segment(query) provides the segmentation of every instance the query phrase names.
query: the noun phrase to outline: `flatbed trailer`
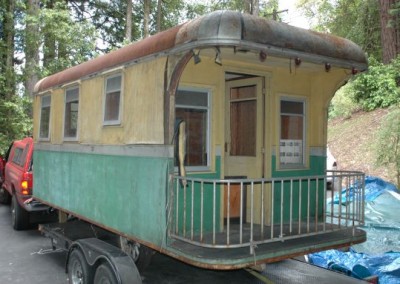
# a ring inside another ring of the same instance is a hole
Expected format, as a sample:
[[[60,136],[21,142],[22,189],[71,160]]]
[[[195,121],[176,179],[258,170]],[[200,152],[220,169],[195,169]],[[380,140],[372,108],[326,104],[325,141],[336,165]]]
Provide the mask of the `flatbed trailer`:
[[[132,258],[122,251],[119,245],[118,237],[103,229],[83,221],[77,220],[63,223],[55,223],[40,225],[39,229],[43,234],[51,239],[53,249],[61,249],[67,252],[66,268],[69,278],[80,275],[80,268],[93,275],[93,271],[101,263],[107,263],[112,270],[116,274],[117,283],[142,283],[139,273]],[[254,277],[254,282],[250,280],[250,283],[265,283],[269,284],[284,283],[291,283],[328,284],[332,283],[351,284],[355,284],[366,283],[366,281],[354,278],[344,274],[319,267],[297,259],[287,259],[282,261],[271,263],[255,268],[246,268],[245,270]],[[175,274],[179,274],[180,284],[186,279],[189,281],[204,278],[210,279],[211,276],[207,274],[208,270],[201,269],[193,267],[163,255],[159,254],[147,270],[141,271],[144,278],[143,284],[148,283],[168,283],[173,284],[176,279]],[[88,260],[87,267],[77,267],[72,264],[76,260],[71,260],[72,252],[78,249],[85,255]],[[238,278],[236,274],[232,276]],[[216,283],[220,283],[217,278]]]

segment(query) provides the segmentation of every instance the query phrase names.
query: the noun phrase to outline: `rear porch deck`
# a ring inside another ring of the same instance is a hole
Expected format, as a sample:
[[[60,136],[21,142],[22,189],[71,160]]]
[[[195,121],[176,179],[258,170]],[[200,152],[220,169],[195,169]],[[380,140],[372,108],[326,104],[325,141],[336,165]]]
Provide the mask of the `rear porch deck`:
[[[169,254],[186,262],[200,267],[216,269],[235,269],[262,263],[266,263],[333,248],[347,247],[366,241],[366,233],[357,227],[364,224],[364,174],[357,172],[336,172],[324,176],[266,179],[213,180],[190,178],[174,177],[174,186],[170,196],[169,229],[169,237],[168,248]],[[234,211],[230,196],[234,190],[239,191],[238,195],[240,205],[239,216],[230,214]],[[327,190],[328,181],[336,184],[338,188]]]
[[[270,263],[323,250],[338,248],[348,247],[354,244],[366,241],[366,234],[363,230],[355,228],[347,228],[342,230],[328,231],[318,234],[303,235],[300,237],[265,243],[256,244],[252,247],[253,253],[251,253],[248,247],[237,247],[217,248],[201,247],[187,242],[181,239],[176,239],[172,240],[167,249],[175,255],[180,255],[179,259],[185,262],[199,267],[224,270],[241,268],[256,265],[263,263]],[[216,242],[219,243],[226,241],[226,234],[223,232],[216,235]],[[245,237],[249,237],[249,230],[245,230]],[[207,240],[213,236],[205,236]]]

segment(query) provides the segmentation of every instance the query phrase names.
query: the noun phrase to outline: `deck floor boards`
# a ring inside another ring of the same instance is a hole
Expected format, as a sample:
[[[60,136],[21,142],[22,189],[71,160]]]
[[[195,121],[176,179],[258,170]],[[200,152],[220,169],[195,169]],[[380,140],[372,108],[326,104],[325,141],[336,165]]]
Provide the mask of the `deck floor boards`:
[[[250,246],[225,248],[203,247],[173,238],[169,244],[169,248],[193,260],[208,263],[235,263],[235,260],[251,261],[257,259],[261,262],[271,262],[326,249],[349,246],[353,244],[362,242],[366,240],[366,234],[363,230],[350,228],[343,228],[339,229],[337,225],[325,224],[325,232],[317,234],[312,234],[315,230],[315,224],[310,228],[309,235],[298,236],[299,229],[298,224],[293,224],[291,233],[289,225],[283,226],[282,230],[284,237],[293,236],[293,238],[284,240],[280,240],[281,229],[279,225],[273,227],[275,241],[254,245],[254,255],[250,253]],[[239,243],[239,236],[240,226],[236,224],[231,226],[230,244]],[[227,233],[224,231],[215,234],[215,245],[227,244]],[[243,242],[248,242],[250,238],[250,228],[249,224],[243,224]],[[261,226],[254,224],[254,241],[259,241],[261,237]],[[213,236],[212,232],[203,235],[203,243],[212,244]],[[270,240],[271,232],[271,226],[264,226],[264,235]],[[301,234],[307,233],[307,225],[301,225],[300,230]],[[194,241],[200,241],[200,235],[192,237]],[[321,231],[324,225],[320,223],[317,229]],[[190,238],[190,232],[185,236]]]

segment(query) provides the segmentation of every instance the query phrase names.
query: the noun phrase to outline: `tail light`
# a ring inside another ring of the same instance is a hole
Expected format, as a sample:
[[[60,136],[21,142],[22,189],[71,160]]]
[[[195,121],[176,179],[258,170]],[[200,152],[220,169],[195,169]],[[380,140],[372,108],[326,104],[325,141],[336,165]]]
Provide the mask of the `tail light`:
[[[21,182],[21,193],[24,195],[31,195],[32,191],[32,185],[33,177],[31,172],[28,172],[23,174]]]

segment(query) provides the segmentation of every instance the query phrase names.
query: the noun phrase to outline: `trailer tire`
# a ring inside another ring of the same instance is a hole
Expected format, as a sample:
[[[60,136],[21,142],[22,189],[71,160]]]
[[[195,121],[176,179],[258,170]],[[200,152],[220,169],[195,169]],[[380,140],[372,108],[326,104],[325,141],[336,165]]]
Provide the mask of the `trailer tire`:
[[[0,203],[3,204],[9,205],[11,202],[11,196],[6,189],[0,187]]]
[[[68,275],[69,283],[72,284],[88,284],[92,283],[93,275],[92,269],[89,266],[82,252],[78,249],[73,249],[69,256],[68,261]]]
[[[131,241],[124,237],[120,236],[119,242],[119,246],[121,250],[131,257],[140,273],[144,272],[145,269],[150,265],[152,258],[156,252],[152,249],[144,245],[134,242]]]
[[[29,217],[29,213],[25,209],[20,206],[15,196],[12,197],[11,207],[12,225],[15,230],[21,230],[28,229],[30,226]]]
[[[99,284],[118,284],[118,281],[116,276],[112,269],[108,264],[104,263],[97,268],[95,275],[94,282],[94,283]]]

